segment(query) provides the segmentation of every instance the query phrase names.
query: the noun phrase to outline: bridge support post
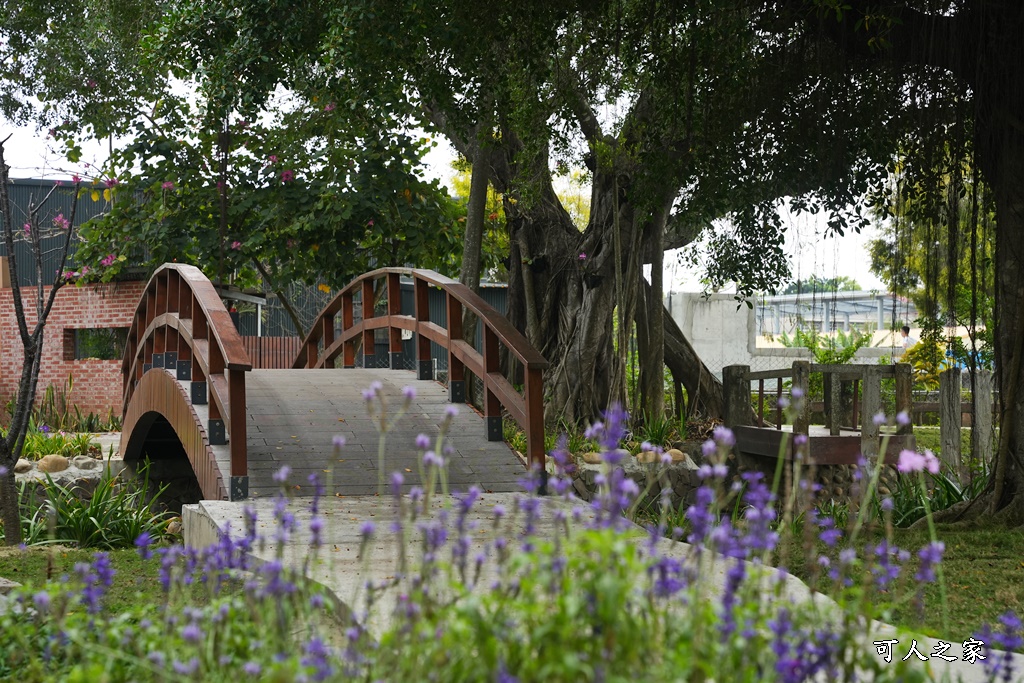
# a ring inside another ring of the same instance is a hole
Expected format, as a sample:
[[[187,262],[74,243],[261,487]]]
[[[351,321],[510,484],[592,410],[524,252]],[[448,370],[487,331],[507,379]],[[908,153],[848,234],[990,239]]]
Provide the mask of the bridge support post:
[[[463,310],[461,302],[449,292],[446,297],[446,307],[448,331],[448,371],[449,401],[453,403],[466,403],[465,376],[465,368],[463,362],[457,357],[452,348],[455,340],[461,340],[463,336],[462,322]]]
[[[723,382],[724,418],[725,426],[729,428],[751,424],[751,409],[750,402],[751,398],[750,383],[747,377],[750,371],[749,365],[732,365],[723,368]]]
[[[212,418],[208,420],[208,427],[207,431],[209,440],[211,445],[223,445],[227,444],[227,438],[224,419],[219,418]]]
[[[429,290],[427,282],[414,276],[414,311],[417,322],[416,341],[417,378],[421,380],[434,380],[433,363],[431,352],[430,339],[419,331],[419,325],[430,321],[429,309]]]
[[[912,412],[913,408],[912,401],[912,366],[908,363],[897,363],[894,368],[895,382],[895,407],[897,414],[905,412],[909,419],[906,425],[897,424],[897,435],[909,435],[913,433],[912,420]]]
[[[244,500],[248,498],[249,482],[248,474],[243,476],[230,476],[229,501],[235,501]]]
[[[959,473],[961,462],[961,437],[962,415],[961,378],[961,369],[953,367],[940,373],[940,429],[941,459],[944,465]]]
[[[486,426],[486,438],[490,441],[499,441],[503,439],[503,434],[500,402],[490,384],[490,374],[499,372],[499,353],[497,336],[490,327],[484,325],[483,334],[483,365],[484,407]]]
[[[992,371],[977,369],[975,373],[972,401],[974,408],[971,425],[971,438],[972,452],[975,458],[985,463],[992,463],[993,454],[993,376]]]
[[[863,377],[862,408],[861,455],[869,461],[879,456],[880,446],[879,440],[880,434],[879,427],[874,418],[881,410],[881,374],[877,366],[865,366]]]

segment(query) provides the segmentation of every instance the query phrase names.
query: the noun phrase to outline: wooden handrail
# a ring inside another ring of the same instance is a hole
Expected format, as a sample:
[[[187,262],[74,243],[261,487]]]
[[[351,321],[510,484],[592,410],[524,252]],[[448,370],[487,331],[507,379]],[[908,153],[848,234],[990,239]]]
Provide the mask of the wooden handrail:
[[[482,379],[484,390],[484,409],[488,440],[502,440],[501,407],[526,431],[528,463],[544,472],[543,389],[542,372],[550,365],[511,322],[463,284],[430,270],[401,268],[382,268],[361,275],[344,287],[320,313],[299,349],[293,368],[318,368],[333,367],[337,358],[342,357],[342,367],[355,367],[356,340],[362,340],[364,357],[374,355],[374,329],[388,329],[391,367],[396,369],[397,356],[401,351],[401,331],[406,330],[414,332],[419,379],[434,379],[429,344],[433,342],[444,348],[448,356],[449,399],[453,402],[465,402],[465,369]],[[524,369],[524,392],[521,396],[499,370],[499,345],[503,345]],[[481,326],[482,353],[463,340],[462,321],[463,310],[468,310],[477,316]],[[444,291],[447,326],[430,320],[428,298],[430,286]],[[409,278],[413,281],[415,312],[411,316],[401,314],[401,277]],[[375,315],[374,281],[386,280],[387,310],[383,315]],[[354,301],[357,294],[361,297],[362,320],[355,322]],[[340,334],[335,335],[335,318],[341,314]]]
[[[171,263],[162,266],[153,274],[141,296],[129,333],[122,362],[123,396],[123,415],[127,413],[135,389],[145,372],[160,368],[173,372],[178,380],[191,381],[191,400],[196,405],[209,404],[209,419],[206,430],[211,445],[230,444],[231,463],[229,496],[232,500],[247,497],[248,481],[247,477],[245,375],[252,367],[238,331],[209,279],[197,267]]]

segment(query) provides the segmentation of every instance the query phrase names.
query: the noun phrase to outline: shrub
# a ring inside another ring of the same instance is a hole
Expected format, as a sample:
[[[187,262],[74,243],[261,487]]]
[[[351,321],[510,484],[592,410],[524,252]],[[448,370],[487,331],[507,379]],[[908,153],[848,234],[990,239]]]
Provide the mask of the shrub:
[[[171,514],[153,510],[153,499],[147,499],[148,481],[147,470],[143,467],[143,482],[125,481],[108,473],[102,477],[92,495],[86,499],[72,486],[64,486],[54,482],[48,475],[44,485],[45,499],[38,502],[24,483],[20,486],[23,540],[26,545],[56,543],[84,548],[104,549],[129,548],[143,533],[153,537],[161,536]]]
[[[600,495],[588,507],[571,498],[570,456],[563,447],[551,453],[557,467],[548,484],[555,495],[541,499],[528,492],[507,509],[499,505],[484,509],[477,488],[431,505],[432,485],[402,495],[402,474],[390,476],[393,517],[386,533],[368,521],[346,544],[358,545],[363,560],[390,536],[398,549],[394,572],[366,579],[343,627],[332,626],[330,601],[284,562],[284,543],[300,531],[286,496],[288,472],[280,471],[272,537],[262,540],[254,513],[247,513],[244,533],[222,535],[219,543],[207,549],[172,547],[158,550],[167,600],[163,607],[115,615],[103,611],[103,594],[110,581],[109,565],[102,553],[65,582],[15,593],[20,608],[1,614],[0,675],[23,680],[232,681],[242,678],[282,681],[591,681],[801,681],[834,680],[921,681],[929,673],[895,657],[886,663],[870,644],[871,603],[865,582],[893,591],[910,555],[887,544],[862,558],[852,551],[868,505],[859,507],[848,539],[830,518],[810,517],[804,527],[837,552],[838,560],[819,565],[836,587],[835,602],[790,599],[794,587],[785,574],[766,569],[776,550],[780,528],[776,495],[757,473],[745,475],[745,488],[732,489],[722,458],[733,437],[719,428],[698,473],[702,484],[685,515],[687,530],[667,528],[668,505],[643,535],[623,517],[639,491],[616,465],[626,416],[615,410],[586,434],[600,443],[607,465]],[[307,566],[319,566],[333,551],[324,547],[329,528],[316,495],[311,501]],[[923,548],[911,590],[940,578],[941,545]],[[204,581],[214,598],[203,608],[180,605],[182,587]],[[987,642],[1018,648],[1020,623],[1009,614]],[[442,447],[424,452],[425,482],[443,481]],[[249,551],[265,541],[276,543],[277,556],[257,566],[249,564]],[[242,595],[224,595],[220,590],[227,578],[247,577]],[[1004,659],[987,650],[986,674],[1003,676]],[[487,524],[490,540],[478,555],[470,553],[483,528],[473,523]],[[149,535],[137,540],[141,553],[149,554]],[[877,485],[878,467],[870,475],[869,492]],[[320,494],[320,473],[308,480]],[[677,544],[664,535],[687,539],[688,545]]]

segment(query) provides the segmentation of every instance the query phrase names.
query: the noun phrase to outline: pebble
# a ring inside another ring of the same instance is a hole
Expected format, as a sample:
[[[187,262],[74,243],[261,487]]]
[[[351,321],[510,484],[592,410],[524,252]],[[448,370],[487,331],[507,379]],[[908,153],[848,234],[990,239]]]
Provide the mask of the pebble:
[[[69,465],[68,459],[62,456],[53,454],[43,456],[39,461],[37,465],[38,470],[45,473],[52,473],[61,472],[68,469]]]

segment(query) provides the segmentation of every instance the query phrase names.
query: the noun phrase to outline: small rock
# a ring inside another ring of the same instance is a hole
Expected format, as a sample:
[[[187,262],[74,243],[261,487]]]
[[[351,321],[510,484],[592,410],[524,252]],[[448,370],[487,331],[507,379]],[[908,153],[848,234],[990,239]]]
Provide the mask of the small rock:
[[[20,587],[21,584],[2,577],[0,577],[0,595],[5,595],[11,592],[16,588]]]
[[[17,474],[22,474],[26,473],[30,471],[34,468],[34,464],[30,461],[22,458],[17,461],[14,468],[14,472]]]
[[[620,448],[612,451],[611,452],[612,457],[620,462],[624,461],[631,457],[631,454],[625,449]]]
[[[583,461],[588,464],[599,464],[603,461],[601,455],[596,452],[587,452],[582,455]]]
[[[61,472],[68,469],[69,465],[68,459],[62,456],[54,454],[49,454],[40,459],[37,465],[38,470],[45,473],[52,473]]]
[[[892,494],[889,488],[885,486],[879,486],[878,489],[878,493],[884,496],[888,496]]]
[[[667,454],[671,456],[673,464],[685,464],[686,467],[690,469],[697,469],[697,467],[689,455],[678,449],[673,448],[667,451]]]
[[[653,451],[643,451],[637,455],[637,461],[642,464],[660,463],[660,455]]]
[[[101,462],[87,455],[81,455],[73,458],[71,462],[76,468],[87,471],[100,469],[103,466]]]
[[[174,519],[169,522],[166,528],[166,533],[172,535],[178,535],[182,533],[182,524],[180,519]]]

